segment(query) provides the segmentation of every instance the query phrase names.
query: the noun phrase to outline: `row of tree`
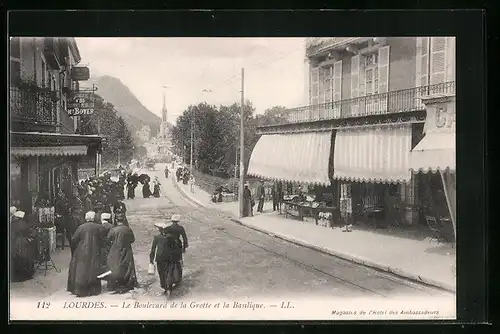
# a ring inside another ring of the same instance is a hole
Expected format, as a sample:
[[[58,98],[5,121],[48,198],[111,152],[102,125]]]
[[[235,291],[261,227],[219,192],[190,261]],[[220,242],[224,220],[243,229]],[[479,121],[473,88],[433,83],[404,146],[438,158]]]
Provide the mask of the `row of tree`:
[[[104,137],[102,157],[102,165],[115,165],[119,163],[124,164],[129,162],[133,157],[140,158],[140,155],[145,155],[146,151],[144,147],[135,144],[132,133],[130,129],[122,117],[118,115],[112,103],[106,102],[100,95],[94,94],[94,113],[91,115],[82,116],[77,127],[77,133],[82,134],[98,134]]]
[[[201,103],[197,105],[190,105],[177,120],[177,124],[172,131],[172,142],[177,155],[183,156],[185,162],[189,163],[191,155],[191,133],[193,128],[193,162],[198,170],[206,174],[227,178],[234,175],[235,167],[239,165],[240,133],[240,123],[241,105],[236,103],[229,106],[217,106]],[[286,108],[279,106],[268,109],[262,114],[254,115],[255,109],[250,101],[246,101],[244,108],[244,129],[245,135],[244,146],[245,168],[247,168],[251,153],[259,138],[256,132],[256,128],[263,125],[274,124],[285,117]]]

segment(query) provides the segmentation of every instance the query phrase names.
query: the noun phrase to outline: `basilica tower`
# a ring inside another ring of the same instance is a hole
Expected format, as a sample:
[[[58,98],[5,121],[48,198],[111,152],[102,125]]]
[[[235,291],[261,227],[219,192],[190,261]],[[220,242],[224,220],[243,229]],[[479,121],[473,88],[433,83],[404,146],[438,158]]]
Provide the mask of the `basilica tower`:
[[[166,104],[165,93],[163,93],[163,98],[162,115],[162,119],[160,127],[160,138],[162,139],[166,139],[168,135],[168,124],[167,111]]]

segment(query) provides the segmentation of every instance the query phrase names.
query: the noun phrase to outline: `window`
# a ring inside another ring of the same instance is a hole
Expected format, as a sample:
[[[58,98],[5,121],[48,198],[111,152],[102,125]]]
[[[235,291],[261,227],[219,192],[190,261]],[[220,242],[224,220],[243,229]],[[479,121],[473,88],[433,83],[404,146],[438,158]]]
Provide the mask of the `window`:
[[[20,83],[21,77],[21,72],[20,61],[16,60],[13,60],[11,57],[10,62],[10,71],[9,76],[11,85],[16,86]]]
[[[372,67],[376,67],[378,63],[378,53],[374,53],[365,57],[365,67],[367,68]]]
[[[328,103],[332,101],[333,93],[332,89],[333,85],[333,68],[331,67],[327,67],[326,69],[325,67],[323,71],[324,75],[324,103]]]
[[[18,37],[14,37],[10,39],[10,56],[11,58],[15,58],[19,60],[21,58],[20,53],[20,38]]]
[[[20,41],[19,37],[15,37],[10,39],[10,73],[9,71],[10,84],[16,86],[20,83],[21,75],[20,56],[21,58],[20,52],[21,54],[20,45]]]
[[[365,89],[366,95],[378,94],[379,90],[379,82],[378,63],[371,63],[371,65],[365,68],[365,85],[366,83]],[[376,58],[378,62],[378,56],[370,55],[372,56],[366,57],[369,58]]]
[[[41,61],[42,65],[41,78],[41,83],[42,87],[46,87],[47,77],[47,67],[43,59]]]

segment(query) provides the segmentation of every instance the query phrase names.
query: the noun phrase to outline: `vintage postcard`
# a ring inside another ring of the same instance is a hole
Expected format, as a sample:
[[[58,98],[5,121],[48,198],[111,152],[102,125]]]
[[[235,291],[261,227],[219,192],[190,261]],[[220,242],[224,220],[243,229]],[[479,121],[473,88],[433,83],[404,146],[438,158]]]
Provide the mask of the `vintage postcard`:
[[[413,320],[456,319],[455,38],[451,36],[290,38],[117,38],[25,37],[10,36],[10,180],[9,260],[10,320]]]

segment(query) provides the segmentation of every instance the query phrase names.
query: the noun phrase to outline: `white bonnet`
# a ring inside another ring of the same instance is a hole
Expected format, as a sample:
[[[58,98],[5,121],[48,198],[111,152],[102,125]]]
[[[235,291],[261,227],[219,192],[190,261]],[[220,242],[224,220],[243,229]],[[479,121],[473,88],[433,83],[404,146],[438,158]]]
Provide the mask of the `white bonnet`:
[[[20,218],[24,218],[25,214],[25,212],[21,211],[16,211],[14,214],[14,216]]]
[[[88,221],[93,221],[95,219],[96,213],[93,211],[88,211],[85,215],[85,220]]]

